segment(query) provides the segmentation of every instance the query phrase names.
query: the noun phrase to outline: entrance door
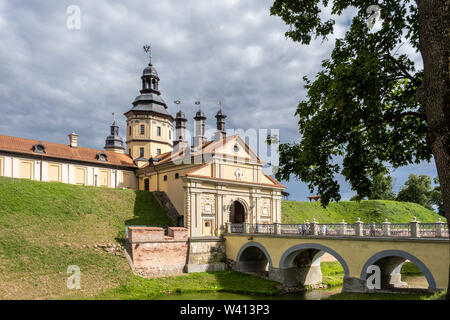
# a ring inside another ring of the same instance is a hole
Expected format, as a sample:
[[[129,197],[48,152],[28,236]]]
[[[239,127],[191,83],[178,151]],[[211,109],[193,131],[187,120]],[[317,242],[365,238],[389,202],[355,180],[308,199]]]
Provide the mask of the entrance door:
[[[231,222],[233,223],[240,224],[245,222],[245,209],[243,205],[238,201],[234,201],[233,204]]]
[[[145,191],[149,191],[149,179],[145,179],[144,182],[144,189]]]

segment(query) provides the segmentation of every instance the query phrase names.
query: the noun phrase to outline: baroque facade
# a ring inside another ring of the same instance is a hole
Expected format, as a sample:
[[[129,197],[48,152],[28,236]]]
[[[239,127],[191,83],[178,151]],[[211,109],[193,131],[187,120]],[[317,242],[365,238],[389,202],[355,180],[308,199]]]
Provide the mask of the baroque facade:
[[[217,130],[213,139],[209,141],[205,138],[205,122],[207,118],[200,108],[195,115],[195,133],[191,147],[186,140],[186,117],[182,110],[178,111],[175,118],[171,116],[159,90],[159,76],[151,61],[141,75],[142,85],[140,93],[133,102],[130,110],[124,113],[126,120],[126,148],[123,140],[119,135],[119,128],[114,118],[110,134],[106,139],[104,149],[100,150],[78,147],[78,134],[70,133],[67,145],[9,136],[0,135],[0,176],[64,183],[117,188],[127,188],[166,193],[181,218],[183,224],[188,230],[190,237],[219,236],[225,229],[226,223],[281,223],[281,192],[286,188],[269,175],[264,174],[262,168],[264,163],[239,135],[227,136],[225,129],[226,116],[221,108],[215,116],[217,123]],[[173,126],[175,120],[175,133]]]

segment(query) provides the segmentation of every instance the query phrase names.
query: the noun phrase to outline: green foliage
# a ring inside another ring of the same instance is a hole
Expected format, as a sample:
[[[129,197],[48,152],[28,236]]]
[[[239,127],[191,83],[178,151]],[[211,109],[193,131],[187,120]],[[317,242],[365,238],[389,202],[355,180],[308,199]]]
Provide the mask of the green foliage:
[[[385,175],[381,173],[376,175],[372,179],[372,185],[370,189],[370,193],[368,197],[369,200],[395,200],[395,194],[392,190],[392,177],[389,175]]]
[[[359,202],[363,200],[365,198],[362,198],[362,197],[358,195],[355,195],[351,197],[350,200],[351,201],[355,201]]]
[[[326,206],[332,200],[340,201],[339,185],[335,177],[340,173],[349,181],[352,187],[362,198],[370,195],[373,184],[371,178],[387,171],[385,164],[390,163],[396,167],[431,159],[431,151],[426,141],[427,126],[425,112],[416,99],[417,88],[421,85],[423,72],[415,69],[412,59],[405,54],[397,54],[399,47],[406,42],[418,49],[418,27],[416,2],[411,0],[383,0],[376,3],[381,7],[382,29],[371,33],[366,23],[369,16],[367,9],[374,2],[367,0],[323,0],[275,0],[271,9],[271,14],[280,16],[289,27],[286,36],[303,44],[309,44],[313,37],[325,38],[333,32],[334,19],[324,20],[321,15],[320,5],[331,6],[332,15],[339,15],[349,7],[356,8],[357,13],[343,39],[337,39],[330,59],[322,61],[322,68],[313,81],[305,77],[307,99],[299,103],[296,111],[301,139],[299,143],[280,144],[280,167],[276,177],[282,180],[289,180],[292,175],[307,183],[311,191],[321,194],[322,205]]]
[[[407,223],[412,220],[415,215],[420,222],[436,222],[440,216],[433,211],[425,208],[419,204],[384,200],[364,200],[359,202],[353,201],[348,201],[332,202],[325,209],[317,202],[282,201],[282,223],[302,223],[306,220],[310,221],[314,218],[320,223],[339,223],[343,219],[349,223],[353,223],[359,218],[364,222],[369,223],[374,222],[381,223],[386,219],[393,223]],[[440,217],[445,221],[445,218]]]
[[[434,187],[430,194],[430,201],[432,205],[436,205],[438,209],[438,213],[443,216],[445,216],[444,208],[443,204],[443,200],[442,196],[441,189],[440,185],[438,185]],[[434,180],[435,184],[439,184],[439,180],[436,176]]]
[[[417,203],[431,210],[432,209],[431,196],[431,180],[429,176],[425,175],[420,175],[410,174],[407,181],[398,194],[397,199],[399,201],[410,202]]]

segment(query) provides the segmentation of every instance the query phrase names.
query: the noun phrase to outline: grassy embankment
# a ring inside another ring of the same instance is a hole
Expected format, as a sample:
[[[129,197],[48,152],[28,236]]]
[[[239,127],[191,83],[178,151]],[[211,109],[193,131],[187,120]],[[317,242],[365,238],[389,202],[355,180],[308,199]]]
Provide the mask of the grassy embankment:
[[[120,190],[79,186],[59,183],[50,183],[0,177],[0,299],[30,299],[93,298],[150,299],[158,295],[183,291],[194,291],[223,290],[233,292],[276,294],[275,283],[254,277],[232,272],[192,274],[185,276],[151,280],[143,279],[133,275],[127,261],[122,255],[107,251],[97,245],[117,246],[123,242],[125,225],[169,225],[167,217],[152,195],[145,191]],[[66,284],[68,276],[67,269],[69,265],[78,265],[81,270],[81,290],[68,290]]]
[[[282,201],[282,223],[301,223],[306,220],[312,221],[314,217],[318,223],[339,223],[343,219],[348,223],[354,223],[359,218],[366,223],[372,223],[370,222],[380,223],[388,219],[389,222],[396,223],[406,223],[412,220],[415,215],[420,222],[436,222],[440,217],[445,223],[446,219],[433,211],[414,203],[390,201],[386,200],[364,200],[360,202],[352,201],[331,202],[326,209],[322,208],[319,202],[308,202]]]

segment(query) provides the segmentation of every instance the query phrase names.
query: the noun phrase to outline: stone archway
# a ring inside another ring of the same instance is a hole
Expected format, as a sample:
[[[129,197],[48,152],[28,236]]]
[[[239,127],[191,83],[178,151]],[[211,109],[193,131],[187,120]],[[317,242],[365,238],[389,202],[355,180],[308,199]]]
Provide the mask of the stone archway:
[[[344,259],[335,251],[328,247],[315,243],[305,243],[303,244],[295,245],[284,252],[279,263],[279,269],[273,271],[269,278],[287,285],[314,285],[322,282],[322,274],[320,265],[320,261],[323,254],[328,253],[337,259],[344,270],[344,279],[349,276],[349,269]]]
[[[246,222],[248,214],[247,206],[244,204],[246,203],[239,199],[235,199],[237,200],[232,201],[230,205],[230,220],[229,218],[230,223],[240,224]]]
[[[365,281],[369,275],[367,272],[368,267],[372,265],[376,265],[380,267],[381,277],[381,289],[390,289],[390,288],[403,285],[400,271],[403,264],[406,260],[408,260],[415,264],[422,272],[428,282],[429,290],[436,290],[437,286],[434,278],[431,272],[423,262],[414,256],[404,251],[398,250],[385,250],[374,255],[366,262],[361,271],[360,278]]]
[[[251,241],[242,246],[237,255],[236,262],[234,269],[241,272],[267,277],[269,273],[272,268],[272,261],[270,256],[266,249],[260,243]]]

